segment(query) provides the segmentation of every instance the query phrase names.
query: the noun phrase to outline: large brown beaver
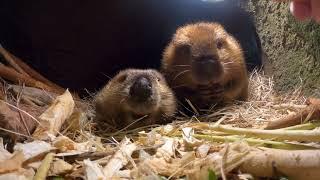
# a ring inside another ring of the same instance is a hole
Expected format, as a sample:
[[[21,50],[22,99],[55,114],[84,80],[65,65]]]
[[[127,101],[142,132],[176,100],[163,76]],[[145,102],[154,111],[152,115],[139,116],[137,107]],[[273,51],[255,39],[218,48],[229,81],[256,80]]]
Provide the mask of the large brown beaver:
[[[176,93],[179,100],[183,102],[185,98],[189,99],[193,105],[201,109],[208,108],[212,105],[217,104],[223,104],[235,100],[246,100],[248,93],[248,83],[247,70],[242,49],[240,45],[232,35],[228,34],[220,24],[216,23],[211,23],[201,22],[203,23],[190,24],[182,27],[177,30],[172,40],[164,51],[162,63],[162,70],[169,84]]]
[[[128,69],[120,72],[112,79],[108,83],[96,96],[94,102],[96,113],[95,119],[98,124],[98,129],[105,128],[102,130],[107,131],[108,126],[114,130],[120,129],[129,126],[130,129],[143,126],[144,125],[151,125],[157,123],[164,123],[166,119],[172,117],[176,110],[176,100],[174,94],[168,86],[163,76],[158,71],[149,69],[145,70],[133,69]]]

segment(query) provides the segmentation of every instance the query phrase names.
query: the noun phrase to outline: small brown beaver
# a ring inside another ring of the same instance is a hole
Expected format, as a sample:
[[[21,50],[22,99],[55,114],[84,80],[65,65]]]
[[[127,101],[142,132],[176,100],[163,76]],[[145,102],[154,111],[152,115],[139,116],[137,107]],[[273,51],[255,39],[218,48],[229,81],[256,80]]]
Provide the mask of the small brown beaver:
[[[234,37],[227,33],[223,27],[217,23],[212,23],[200,22],[202,23],[190,24],[182,27],[177,30],[172,40],[164,51],[162,63],[162,70],[171,88],[175,91],[176,95],[180,101],[184,101],[185,98],[190,100],[192,104],[199,108],[208,108],[215,104],[223,104],[235,100],[246,100],[248,93],[248,82],[247,71],[243,53],[240,44],[236,41]]]
[[[163,76],[158,71],[150,69],[145,70],[133,69],[128,69],[120,72],[112,79],[108,83],[95,97],[94,102],[96,113],[95,119],[99,127],[98,128],[104,127],[99,125],[105,124],[114,130],[118,130],[129,126],[130,129],[139,127],[144,125],[148,125],[165,122],[168,118],[173,116],[176,110],[176,100],[174,94],[167,84]]]

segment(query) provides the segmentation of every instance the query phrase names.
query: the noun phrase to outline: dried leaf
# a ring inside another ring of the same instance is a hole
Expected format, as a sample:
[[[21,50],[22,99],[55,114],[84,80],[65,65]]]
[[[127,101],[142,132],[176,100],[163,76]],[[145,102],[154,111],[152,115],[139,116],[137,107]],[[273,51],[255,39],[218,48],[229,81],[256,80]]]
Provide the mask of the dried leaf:
[[[165,144],[159,148],[157,150],[156,157],[161,157],[166,159],[166,161],[170,162],[172,157],[174,156],[175,152],[175,143],[174,139],[170,138],[164,138],[165,142]]]
[[[49,170],[49,174],[50,176],[63,175],[67,173],[72,171],[73,170],[73,166],[70,164],[60,159],[55,159],[57,160],[54,160]]]
[[[29,132],[30,133],[35,129],[37,125],[36,121],[22,113],[20,117],[18,110],[14,109],[13,108],[8,106],[4,101],[0,101],[0,127],[7,130],[15,132],[14,134],[12,133],[8,133],[4,131],[1,132],[1,134],[8,135],[13,141],[18,140],[22,138],[25,138],[25,136],[29,136]],[[26,107],[24,109],[30,112],[33,111],[33,107]],[[20,137],[17,135],[19,134],[23,135]],[[23,117],[23,119],[20,118]]]
[[[87,152],[92,151],[96,151],[99,149],[94,146],[98,144],[100,145],[98,141],[98,143],[91,141],[86,141],[88,142],[77,143],[76,146],[77,151]]]
[[[33,137],[37,139],[48,139],[50,134],[52,135],[56,135],[65,121],[65,120],[69,118],[73,112],[75,104],[71,94],[67,89],[65,93],[55,99],[52,105],[42,114],[39,117],[41,125],[37,127],[37,128],[33,134]]]
[[[173,125],[167,124],[169,125],[165,125],[163,128],[163,133],[165,134],[169,134],[170,133],[175,129]]]
[[[140,162],[142,162],[148,159],[151,159],[153,157],[145,151],[144,150],[140,150],[139,153],[139,158]]]
[[[120,179],[132,179],[131,174],[131,170],[121,170],[123,171],[118,171],[115,175],[114,177],[116,177]]]
[[[214,153],[210,154],[204,159],[200,160],[198,165],[202,167],[201,168],[200,173],[196,172],[193,172],[199,175],[198,176],[202,177],[206,172],[209,169],[213,170],[217,175],[221,175],[221,169],[223,165],[224,174],[225,173],[227,173],[238,167],[244,162],[250,158],[249,155],[250,147],[247,143],[243,142],[238,142],[240,143],[234,143],[227,146],[218,153]],[[194,176],[197,177],[197,175]]]
[[[182,135],[184,142],[186,146],[186,147],[190,148],[194,148],[193,147],[201,145],[203,142],[193,137],[194,133],[194,132],[193,128],[187,127],[188,128],[183,128],[182,131]]]
[[[144,163],[138,167],[144,169],[144,173],[145,173],[151,170],[154,174],[166,176],[170,176],[174,174],[175,174],[174,177],[178,177],[183,175],[183,169],[181,168],[181,164],[176,161],[171,164],[172,163],[169,163],[162,158],[153,158],[155,159],[147,160]],[[148,169],[150,170],[145,170]]]
[[[211,146],[207,144],[203,144],[199,146],[196,151],[197,157],[204,158],[206,157],[211,147],[209,147]]]
[[[159,147],[164,144],[164,142],[161,135],[155,132],[156,131],[152,131],[148,133],[147,133],[143,131],[140,132],[139,133],[139,138],[136,142],[146,147],[153,148],[155,149]]]
[[[134,151],[136,150],[137,146],[133,143],[127,138],[125,138],[120,144],[119,149],[112,158],[109,162],[104,168],[103,171],[105,175],[107,178],[111,178],[113,176],[124,166],[128,163],[130,159],[133,152]]]
[[[20,169],[22,166],[23,161],[24,163],[25,158],[24,154],[20,151],[16,151],[11,158],[0,162],[0,172],[1,174],[11,172]]]
[[[85,142],[81,143],[77,143],[73,141],[69,138],[65,136],[59,136],[53,141],[53,145],[56,149],[57,147],[61,153],[58,154],[58,156],[68,156],[72,155],[81,154],[85,152],[94,152],[98,149],[94,147],[94,142],[90,141]]]
[[[239,180],[254,180],[255,178],[250,174],[239,174],[238,176]]]
[[[1,162],[10,158],[11,156],[12,158],[12,154],[7,151],[4,147],[3,142],[3,138],[0,138],[0,162]]]
[[[32,142],[24,144],[20,143],[17,144],[14,148],[15,151],[22,151],[26,160],[33,158],[48,152],[54,149],[50,144],[43,141],[39,141],[37,140]]]
[[[18,169],[20,170],[10,173],[8,173],[0,175],[0,180],[32,180],[34,176],[35,173],[33,169]]]
[[[154,131],[150,131],[152,132],[147,133],[147,137],[145,142],[144,140],[144,145],[146,146],[150,146],[155,145],[155,144],[157,140],[157,136],[155,132]]]
[[[138,179],[145,176],[156,176],[160,175],[172,177],[180,177],[187,173],[186,172],[194,169],[194,165],[198,170],[200,166],[196,166],[197,163],[196,158],[194,152],[187,152],[182,158],[178,158],[172,159],[171,163],[167,161],[163,158],[153,158],[147,159],[140,163],[137,170],[134,170],[132,173],[133,177]]]
[[[68,152],[72,150],[76,150],[77,148],[77,147],[76,143],[69,138],[65,136],[60,136],[58,137],[54,140],[52,144],[53,144],[53,146],[57,148],[61,152]]]
[[[91,161],[88,159],[89,160],[84,160],[83,163],[84,163],[86,179],[89,180],[105,180],[108,178],[103,174],[102,167],[98,164],[96,163]]]

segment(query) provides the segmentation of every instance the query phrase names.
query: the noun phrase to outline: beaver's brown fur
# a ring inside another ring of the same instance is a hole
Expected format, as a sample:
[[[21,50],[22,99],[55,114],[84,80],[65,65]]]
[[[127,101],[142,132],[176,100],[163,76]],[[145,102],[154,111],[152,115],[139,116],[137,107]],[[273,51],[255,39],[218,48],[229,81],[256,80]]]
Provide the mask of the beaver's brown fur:
[[[120,72],[112,79],[108,83],[95,97],[94,102],[96,113],[95,119],[98,125],[98,128],[107,131],[106,127],[115,128],[112,130],[117,130],[129,126],[130,129],[152,124],[165,122],[166,119],[173,116],[176,110],[176,100],[172,90],[168,87],[164,77],[157,71],[149,69],[145,70],[133,69],[128,69]]]
[[[183,102],[186,98],[199,108],[207,108],[215,104],[223,104],[235,100],[246,100],[248,95],[248,80],[246,67],[243,53],[240,44],[236,41],[234,37],[227,33],[223,27],[217,23],[212,23],[200,22],[202,23],[190,24],[182,27],[177,30],[172,40],[166,48],[163,55],[162,66],[162,70],[170,86],[175,92],[179,100]]]

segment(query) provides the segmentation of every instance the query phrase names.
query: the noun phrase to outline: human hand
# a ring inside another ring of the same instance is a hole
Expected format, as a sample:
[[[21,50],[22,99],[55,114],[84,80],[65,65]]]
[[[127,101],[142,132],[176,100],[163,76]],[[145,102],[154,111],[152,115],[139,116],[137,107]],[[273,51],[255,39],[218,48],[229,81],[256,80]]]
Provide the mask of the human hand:
[[[312,19],[319,23],[320,23],[320,0],[291,0],[290,5],[290,11],[296,19],[304,21],[305,20]],[[279,1],[284,1],[282,0],[276,0]]]

